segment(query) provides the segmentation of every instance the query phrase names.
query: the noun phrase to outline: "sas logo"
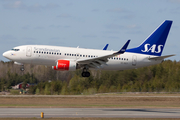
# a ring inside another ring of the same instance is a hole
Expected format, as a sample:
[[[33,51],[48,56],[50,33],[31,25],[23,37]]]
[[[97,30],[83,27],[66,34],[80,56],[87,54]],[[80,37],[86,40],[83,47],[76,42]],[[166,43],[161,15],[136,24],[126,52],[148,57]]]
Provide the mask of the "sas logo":
[[[151,53],[160,53],[163,46],[163,45],[159,45],[158,46],[156,44],[154,44],[151,47],[150,44],[146,44],[144,45],[144,50],[141,50],[142,52],[148,52],[151,51]],[[156,50],[158,50],[156,51]],[[156,49],[157,48],[157,49]]]

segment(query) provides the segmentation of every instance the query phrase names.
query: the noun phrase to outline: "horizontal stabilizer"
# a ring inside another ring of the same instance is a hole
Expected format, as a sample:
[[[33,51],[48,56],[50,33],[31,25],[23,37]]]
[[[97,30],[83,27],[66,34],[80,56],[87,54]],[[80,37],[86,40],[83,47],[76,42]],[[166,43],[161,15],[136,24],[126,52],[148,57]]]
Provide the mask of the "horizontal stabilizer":
[[[169,57],[174,56],[176,55],[174,53],[173,55],[169,55],[157,57],[152,57],[148,59],[150,60],[162,60]]]

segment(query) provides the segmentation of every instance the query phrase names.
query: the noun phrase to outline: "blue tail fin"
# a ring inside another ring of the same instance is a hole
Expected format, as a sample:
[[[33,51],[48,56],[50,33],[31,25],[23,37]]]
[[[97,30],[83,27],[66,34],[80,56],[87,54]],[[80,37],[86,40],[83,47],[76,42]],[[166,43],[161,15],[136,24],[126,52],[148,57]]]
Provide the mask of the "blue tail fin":
[[[164,48],[167,37],[172,24],[172,21],[168,20],[165,20],[149,37],[142,43],[138,47],[130,49],[127,49],[126,52],[130,52],[144,54],[150,55],[161,56],[163,49]]]

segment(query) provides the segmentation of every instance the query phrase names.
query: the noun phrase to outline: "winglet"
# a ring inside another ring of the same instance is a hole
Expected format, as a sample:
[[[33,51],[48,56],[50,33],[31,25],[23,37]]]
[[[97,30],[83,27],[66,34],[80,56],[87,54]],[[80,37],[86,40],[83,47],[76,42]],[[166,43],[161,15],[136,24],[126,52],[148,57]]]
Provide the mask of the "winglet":
[[[103,50],[107,50],[107,48],[109,44],[105,44],[107,45],[103,48]]]
[[[118,52],[117,52],[113,54],[123,54],[126,50],[129,44],[130,40],[128,40],[125,44]]]

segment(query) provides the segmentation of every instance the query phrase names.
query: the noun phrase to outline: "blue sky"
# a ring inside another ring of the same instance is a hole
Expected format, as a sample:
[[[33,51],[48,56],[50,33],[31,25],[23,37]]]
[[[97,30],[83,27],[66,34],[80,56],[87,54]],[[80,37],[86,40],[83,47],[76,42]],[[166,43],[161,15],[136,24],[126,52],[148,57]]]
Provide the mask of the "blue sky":
[[[108,43],[110,44],[108,48],[110,50],[119,50],[129,38],[131,41],[128,47],[129,48],[137,46],[152,32],[165,20],[174,20],[162,55],[176,54],[176,56],[168,59],[179,61],[180,60],[179,47],[180,42],[179,38],[180,32],[180,0],[0,0],[0,46],[1,44],[0,51],[1,54],[6,51],[16,46],[30,44],[37,44],[63,46],[77,47],[95,49],[101,49]],[[0,60],[9,61],[1,55]]]

